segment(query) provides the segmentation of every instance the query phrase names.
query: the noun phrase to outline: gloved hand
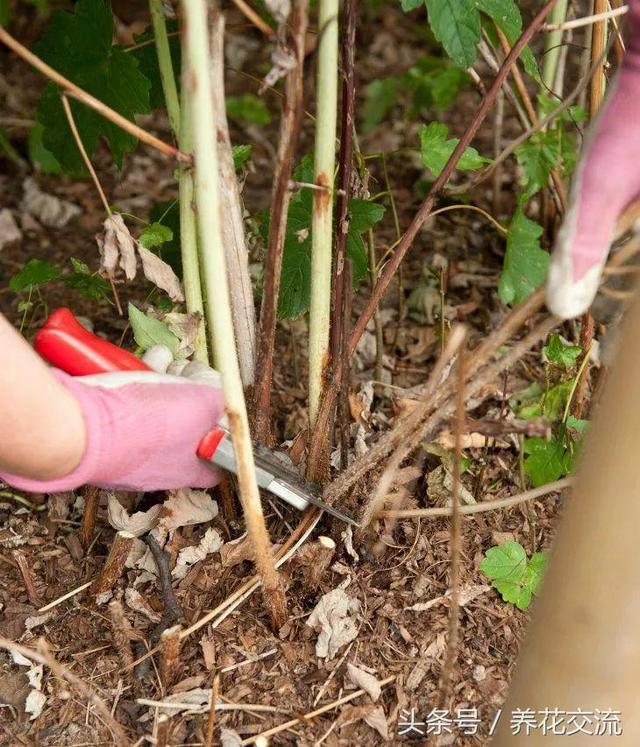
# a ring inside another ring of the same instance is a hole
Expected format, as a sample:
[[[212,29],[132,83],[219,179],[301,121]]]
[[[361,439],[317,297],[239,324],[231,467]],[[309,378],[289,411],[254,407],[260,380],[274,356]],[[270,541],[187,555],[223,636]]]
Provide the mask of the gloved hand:
[[[86,427],[86,448],[80,463],[70,474],[56,480],[40,481],[9,474],[0,474],[1,478],[17,488],[33,492],[54,492],[74,489],[86,484],[115,489],[143,491],[189,487],[207,488],[216,485],[220,476],[197,458],[196,449],[200,438],[217,424],[223,414],[224,404],[216,373],[202,364],[190,363],[185,368],[185,376],[175,376],[148,371],[134,371],[75,377],[54,369],[53,373],[75,397],[81,408]],[[191,374],[199,383],[187,378]]]
[[[574,317],[586,312],[595,297],[614,233],[616,221],[627,205],[640,195],[640,0],[629,0],[627,52],[621,70],[611,85],[605,102],[589,133],[585,152],[577,169],[572,187],[569,207],[556,241],[547,283],[547,305],[553,313],[563,318]]]

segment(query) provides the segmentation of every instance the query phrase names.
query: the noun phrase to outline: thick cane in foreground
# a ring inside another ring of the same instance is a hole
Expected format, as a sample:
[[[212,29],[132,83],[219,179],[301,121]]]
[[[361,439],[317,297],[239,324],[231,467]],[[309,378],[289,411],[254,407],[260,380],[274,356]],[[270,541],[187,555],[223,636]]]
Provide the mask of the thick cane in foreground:
[[[34,347],[41,356],[58,368],[74,376],[83,376],[107,373],[144,371],[151,374],[151,368],[131,353],[87,331],[68,308],[60,308],[52,313],[34,339]],[[302,512],[311,503],[347,523],[356,524],[355,520],[347,514],[326,504],[318,497],[316,487],[300,480],[297,474],[288,469],[276,452],[258,445],[254,448],[254,456],[258,486],[270,492]],[[235,474],[237,470],[236,458],[230,433],[223,418],[218,425],[202,437],[196,451],[199,457],[214,468],[222,468]]]
[[[601,743],[640,745],[640,592],[640,472],[637,458],[640,446],[640,297],[629,311],[623,326],[622,340],[580,460],[577,476],[563,517],[544,585],[504,709],[494,744],[500,747],[523,744],[536,745],[556,739],[564,745],[564,738],[535,730],[528,736],[514,734],[510,728],[510,714],[515,708],[539,711],[545,708],[588,712],[609,709],[619,712],[623,736],[601,738]],[[590,742],[584,734],[575,736],[577,745]]]

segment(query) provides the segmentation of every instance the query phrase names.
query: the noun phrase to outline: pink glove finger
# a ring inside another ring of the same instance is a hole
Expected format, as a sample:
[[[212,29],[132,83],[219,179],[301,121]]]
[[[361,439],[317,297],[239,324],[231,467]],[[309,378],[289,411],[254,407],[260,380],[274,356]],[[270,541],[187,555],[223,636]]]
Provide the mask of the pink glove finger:
[[[205,385],[177,382],[168,376],[165,381],[157,374],[136,373],[136,382],[117,386],[96,386],[95,381],[103,377],[87,377],[94,380],[94,386],[59,371],[54,374],[75,396],[81,407],[87,430],[87,445],[81,462],[71,474],[57,480],[39,481],[8,474],[1,475],[5,481],[19,488],[34,492],[54,492],[74,489],[86,484],[115,489],[145,491],[191,487],[207,488],[216,485],[220,476],[197,458],[195,451],[200,438],[218,422],[224,411],[222,391]],[[108,374],[103,376],[106,384],[123,374]]]
[[[640,194],[640,117],[640,36],[640,0],[632,0],[631,13],[632,40],[623,67],[610,89],[607,100],[592,127],[587,148],[576,174],[571,193],[569,209],[557,239],[550,268],[547,289],[547,304],[552,312],[563,318],[578,316],[589,307],[597,291],[601,274],[615,230],[616,221],[626,206]]]

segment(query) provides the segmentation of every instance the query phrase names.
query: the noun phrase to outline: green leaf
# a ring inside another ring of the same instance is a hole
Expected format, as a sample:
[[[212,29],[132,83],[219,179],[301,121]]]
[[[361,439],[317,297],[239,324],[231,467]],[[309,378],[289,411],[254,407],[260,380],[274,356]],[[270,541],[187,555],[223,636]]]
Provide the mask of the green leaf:
[[[524,471],[530,478],[535,488],[557,480],[569,473],[571,468],[571,454],[560,439],[553,438],[548,441],[542,438],[529,438],[524,440],[524,452],[528,455],[524,463]]]
[[[227,114],[229,118],[237,121],[262,126],[269,124],[271,120],[271,116],[264,100],[252,94],[245,94],[241,96],[227,96],[226,103]]]
[[[459,142],[459,138],[448,138],[448,130],[446,125],[438,122],[433,122],[428,125],[421,125],[420,130],[421,150],[422,160],[425,166],[430,170],[434,177],[438,177]],[[467,147],[455,168],[462,171],[477,170],[490,160],[480,155],[474,147]]]
[[[154,345],[159,344],[167,346],[175,356],[176,355],[179,342],[177,337],[170,331],[164,322],[146,315],[134,306],[133,304],[129,303],[128,308],[129,319],[133,332],[135,340],[139,347],[145,351]]]
[[[33,258],[28,261],[21,270],[12,277],[9,282],[9,286],[14,292],[31,291],[42,286],[51,281],[59,278],[62,274],[62,270],[54,265],[46,261]]]
[[[476,0],[476,7],[490,17],[504,34],[510,45],[514,44],[521,35],[523,28],[522,16],[515,0]],[[535,78],[539,79],[539,70],[533,54],[529,47],[525,47],[521,56],[526,73]]]
[[[161,224],[172,232],[172,238],[167,240],[162,244],[158,245],[154,252],[170,265],[178,277],[182,277],[182,265],[180,239],[180,213],[178,200],[169,200],[154,204],[150,212],[150,221]]]
[[[480,565],[480,570],[490,579],[494,581],[499,580],[519,581],[524,575],[527,563],[526,552],[522,546],[518,542],[512,541],[507,541],[495,547],[490,548],[486,553]]]
[[[578,434],[583,435],[587,430],[589,425],[589,421],[584,419],[579,419],[572,415],[567,416],[566,424],[567,428],[577,432]]]
[[[149,26],[141,35],[134,34],[135,46],[128,53],[137,61],[139,70],[150,81],[149,101],[152,109],[164,108],[166,105],[159,67],[157,53],[154,38],[153,27]],[[179,29],[177,21],[168,19],[166,24],[169,35],[168,40],[174,75],[179,91],[180,85],[181,55],[179,35],[175,34]]]
[[[557,333],[553,333],[550,337],[547,345],[543,347],[542,351],[548,361],[563,368],[568,369],[572,368],[576,365],[577,359],[580,355],[582,351],[580,346],[565,344]]]
[[[426,0],[430,27],[435,37],[443,46],[448,55],[461,67],[468,68],[475,62],[477,54],[476,48],[481,38],[481,32],[480,19],[475,0]]]
[[[297,318],[308,310],[310,298],[311,275],[312,209],[312,197],[311,190],[303,188],[293,196],[289,209],[281,277],[278,313],[279,318]],[[346,247],[347,255],[352,262],[353,282],[356,289],[366,275],[368,268],[368,255],[361,234],[368,230],[383,217],[385,210],[384,206],[370,201],[355,199],[349,202],[350,221]],[[312,181],[312,161],[306,157],[294,172],[294,180],[306,182]],[[268,238],[269,222],[268,217],[264,212],[261,217],[261,233],[265,242]]]
[[[505,601],[515,604],[520,610],[526,610],[531,603],[532,595],[538,592],[546,568],[547,558],[545,554],[541,552],[535,553],[527,564],[526,552],[520,543],[512,541],[508,541],[488,550],[480,565],[480,570],[492,581],[493,585]]]
[[[143,246],[148,249],[161,245],[173,239],[173,231],[168,226],[158,222],[153,222],[144,229],[139,236],[138,239]]]
[[[561,156],[561,143],[556,130],[552,129],[536,133],[516,149],[516,156],[523,170],[524,178],[524,192],[520,199],[528,200],[541,189],[548,185],[551,170],[559,163]]]
[[[71,275],[65,278],[64,282],[70,288],[78,292],[82,295],[95,300],[106,298],[110,287],[108,282],[97,273],[92,273],[87,264],[80,260],[72,257],[70,261],[72,265],[73,271]]]
[[[100,0],[78,0],[72,13],[54,11],[48,29],[33,51],[49,65],[126,118],[133,121],[136,114],[150,113],[149,95],[150,83],[139,70],[137,60],[120,47],[112,44],[114,20],[109,6]],[[62,107],[59,89],[51,82],[45,88],[38,104],[38,121],[44,126],[42,143],[59,162],[65,171],[74,174],[85,174],[86,170],[79,152],[73,143],[68,123]],[[71,101],[70,105],[84,146],[91,157],[102,137],[107,141],[117,166],[121,168],[124,155],[135,148],[138,140],[79,102]]]
[[[232,154],[235,170],[239,171],[251,156],[252,151],[252,147],[250,144],[233,146],[232,147]]]
[[[500,298],[504,304],[519,303],[544,282],[547,273],[549,262],[549,254],[540,247],[540,240],[543,230],[541,226],[527,218],[524,214],[521,206],[519,206],[511,222],[507,239],[507,244],[503,269],[498,288]]]
[[[424,5],[425,0],[400,0],[401,5],[402,9],[405,13],[415,9],[423,5]]]
[[[29,158],[32,164],[37,164],[41,172],[47,174],[62,174],[62,168],[59,162],[48,149],[44,146],[42,141],[44,129],[41,123],[36,121],[30,131],[28,138],[28,148]]]
[[[398,97],[403,85],[402,77],[392,76],[381,80],[376,80],[370,83],[366,88],[365,101],[362,111],[362,120],[363,124],[362,128],[364,132],[369,132],[382,122],[385,116],[389,111],[398,101]]]
[[[542,552],[535,552],[532,556],[527,567],[523,580],[525,585],[529,587],[534,594],[538,592],[540,588],[548,562],[548,557],[546,553]]]

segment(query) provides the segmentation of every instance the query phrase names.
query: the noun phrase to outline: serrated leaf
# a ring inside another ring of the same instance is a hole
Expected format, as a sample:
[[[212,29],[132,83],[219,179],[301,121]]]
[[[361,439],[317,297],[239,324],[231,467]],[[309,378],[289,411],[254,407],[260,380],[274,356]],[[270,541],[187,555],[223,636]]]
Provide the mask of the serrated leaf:
[[[546,566],[547,558],[544,552],[536,552],[527,563],[526,552],[520,543],[513,541],[509,541],[489,549],[481,563],[480,570],[491,579],[493,585],[505,601],[515,604],[520,609],[525,610],[529,607],[533,594],[538,593]]]
[[[404,12],[408,12],[417,8],[424,5],[425,0],[400,0],[401,7]]]
[[[526,610],[530,605],[532,598],[532,594],[530,589],[526,587],[520,582],[515,582],[507,580],[498,580],[492,584],[501,595],[504,601],[512,603],[522,610]]]
[[[430,27],[435,37],[443,46],[448,55],[459,65],[464,68],[468,68],[475,62],[477,54],[476,48],[481,38],[481,30],[479,14],[476,8],[476,0],[426,0]]]
[[[252,94],[245,94],[241,96],[227,96],[226,101],[227,117],[236,121],[263,126],[269,124],[271,120],[271,116],[264,99]]]
[[[168,226],[158,222],[152,222],[139,235],[138,240],[145,248],[150,249],[154,247],[159,246],[173,239],[173,232]]]
[[[413,108],[417,111],[422,107],[427,108],[433,105],[439,111],[444,111],[453,101],[458,94],[468,83],[470,79],[465,71],[443,58],[425,57],[418,61],[405,75],[409,88],[413,91]]]
[[[524,463],[524,471],[530,478],[534,487],[538,487],[555,481],[568,474],[571,468],[571,454],[560,439],[552,438],[548,441],[542,438],[529,438],[524,440],[524,452],[528,455]]]
[[[296,318],[307,311],[309,306],[311,281],[312,203],[312,196],[309,189],[302,189],[293,196],[289,209],[282,268],[278,309],[279,319]],[[346,247],[347,255],[352,262],[353,283],[356,288],[366,275],[368,268],[368,256],[361,234],[369,229],[383,217],[385,210],[384,206],[369,201],[353,199],[349,204],[350,221]],[[294,172],[294,179],[304,182],[312,180],[312,167],[309,160],[304,160]],[[268,217],[265,213],[261,225],[261,232],[265,242],[268,235]]]
[[[507,541],[495,547],[490,548],[486,553],[480,565],[480,570],[490,579],[494,581],[498,580],[516,582],[520,580],[524,575],[527,563],[526,552],[522,546],[518,542],[512,541]]]
[[[550,259],[549,254],[540,247],[540,240],[543,230],[541,226],[527,218],[522,211],[522,207],[518,207],[510,224],[503,269],[498,288],[500,299],[506,304],[522,302],[527,296],[543,283],[546,277]]]
[[[137,60],[120,47],[112,44],[114,22],[110,7],[101,0],[78,0],[73,13],[54,11],[48,29],[33,49],[44,61],[85,90],[133,122],[136,114],[150,113],[149,96],[150,83],[139,70]],[[43,145],[59,162],[65,171],[75,174],[85,174],[86,170],[77,147],[72,147],[72,136],[62,106],[58,88],[51,82],[45,88],[38,104],[38,120],[43,126]],[[102,137],[107,141],[117,166],[121,167],[124,154],[136,148],[137,139],[79,102],[71,100],[70,105],[84,146],[91,157]]]
[[[251,156],[252,151],[252,147],[249,143],[244,145],[240,145],[232,146],[232,154],[235,170],[238,172]]]
[[[428,125],[421,125],[420,130],[421,154],[423,163],[430,170],[434,177],[438,177],[459,142],[459,138],[448,138],[448,127],[440,122],[433,122]],[[480,155],[474,147],[467,147],[455,168],[462,171],[477,170],[490,160]]]
[[[128,308],[129,319],[137,345],[145,351],[157,344],[164,345],[170,349],[174,356],[177,354],[179,342],[178,338],[170,331],[165,323],[157,319],[148,316],[134,306],[133,304],[129,303]]]
[[[522,16],[515,0],[476,0],[476,7],[492,18],[492,19],[504,34],[510,45],[514,44],[521,35],[523,28]],[[539,78],[539,70],[533,54],[529,47],[525,47],[520,56],[527,74],[537,79]]]
[[[543,347],[542,351],[548,362],[552,363],[566,369],[574,367],[582,351],[580,347],[575,345],[565,344],[556,332],[550,336],[548,343]]]
[[[521,199],[528,200],[541,189],[548,185],[551,171],[559,162],[561,155],[560,141],[557,130],[552,129],[536,133],[516,149],[516,156],[523,170],[524,182],[524,192]]]
[[[71,257],[70,261],[74,270],[71,275],[65,278],[64,282],[70,288],[87,297],[95,300],[99,300],[106,297],[110,287],[108,283],[97,273],[92,273],[90,269],[86,263],[76,258]]]
[[[44,129],[41,123],[36,121],[30,131],[28,138],[28,148],[29,158],[32,164],[37,164],[41,172],[47,174],[62,174],[62,168],[60,164],[50,151],[45,148],[42,142],[42,138]]]
[[[532,593],[537,594],[540,588],[548,562],[548,557],[546,553],[542,552],[537,552],[532,555],[527,567],[523,581],[525,586],[528,586]]]
[[[584,419],[579,419],[572,415],[567,416],[566,424],[567,428],[577,432],[578,434],[583,435],[587,430],[589,426],[589,421]]]
[[[385,116],[389,111],[398,101],[398,96],[403,84],[402,78],[398,76],[391,76],[385,79],[372,81],[366,88],[366,97],[364,105],[362,109],[362,128],[364,132],[369,132],[382,122]]]
[[[19,272],[13,275],[9,282],[9,286],[14,292],[30,291],[34,290],[42,286],[51,281],[58,279],[62,275],[62,270],[47,261],[33,258],[29,260]]]

